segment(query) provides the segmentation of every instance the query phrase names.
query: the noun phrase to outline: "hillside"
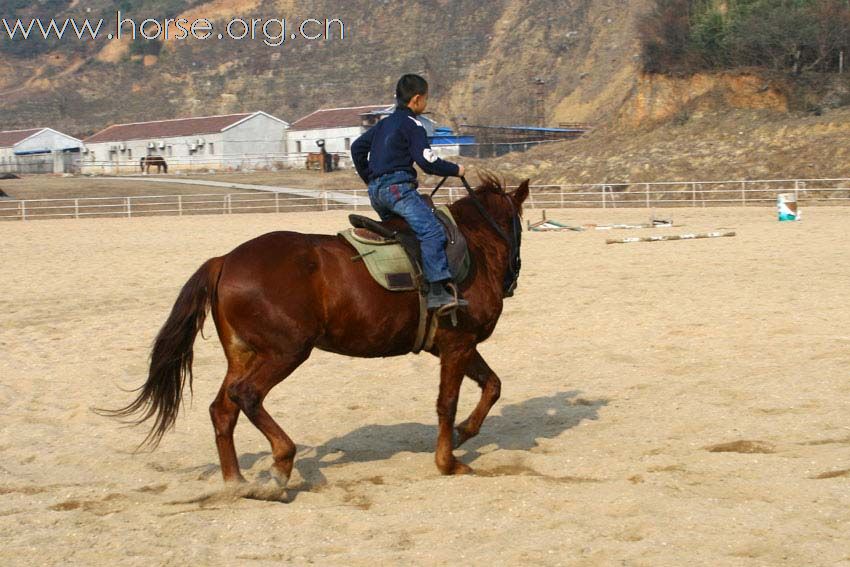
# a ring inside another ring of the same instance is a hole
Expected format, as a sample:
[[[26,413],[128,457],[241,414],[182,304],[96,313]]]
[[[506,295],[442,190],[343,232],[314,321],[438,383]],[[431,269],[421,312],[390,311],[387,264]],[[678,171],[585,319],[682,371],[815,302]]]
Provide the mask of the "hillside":
[[[473,0],[313,1],[308,8],[291,0],[260,2],[256,0],[144,0],[132,3],[121,0],[122,11],[139,20],[155,16],[208,17],[218,24],[232,17],[340,18],[345,24],[345,39],[326,41],[293,40],[274,48],[257,41],[167,42],[161,45],[123,42],[0,43],[0,124],[5,128],[48,126],[82,137],[112,123],[261,109],[292,121],[318,108],[391,101],[396,77],[407,71],[426,75],[433,85],[429,110],[440,123],[533,124],[538,120],[537,79],[541,77],[545,123],[590,122],[596,129],[580,140],[544,145],[532,151],[491,160],[465,160],[517,177],[531,177],[537,183],[848,176],[846,142],[850,121],[850,74],[790,76],[750,69],[676,76],[642,74],[637,24],[653,0],[576,0],[553,7],[550,0],[494,0],[486,5]],[[81,2],[56,0],[31,8],[22,0],[13,0],[17,16],[40,15],[80,16]],[[86,3],[88,17],[114,15],[116,3],[99,0]]]
[[[307,7],[293,1],[260,2],[253,0],[194,2],[186,0],[148,0],[120,5],[134,18],[175,16],[207,17],[218,23],[234,17],[340,18],[345,24],[345,39],[326,41],[292,40],[279,47],[268,47],[259,40],[166,42],[162,47],[113,41],[5,42],[0,79],[0,121],[4,128],[50,126],[80,137],[112,123],[261,109],[291,121],[317,108],[391,101],[396,77],[405,72],[422,72],[433,83],[431,110],[442,123],[534,123],[537,116],[536,78],[544,78],[543,96],[547,124],[574,121],[598,122],[619,107],[634,82],[637,70],[636,17],[647,5],[647,0],[578,0],[553,6],[550,0],[493,0],[485,5],[476,0],[314,1]],[[115,2],[86,2],[89,12],[81,14],[82,3],[54,0],[54,14],[18,3],[17,16],[94,17],[114,18]]]
[[[837,78],[826,88],[809,88],[805,84],[743,72],[675,78],[659,76],[643,76],[638,78],[626,101],[609,123],[577,140],[543,145],[526,153],[515,153],[491,160],[476,160],[477,164],[520,178],[530,177],[537,183],[647,182],[652,181],[821,178],[850,177],[849,161],[850,110],[845,101],[850,88],[850,78]]]

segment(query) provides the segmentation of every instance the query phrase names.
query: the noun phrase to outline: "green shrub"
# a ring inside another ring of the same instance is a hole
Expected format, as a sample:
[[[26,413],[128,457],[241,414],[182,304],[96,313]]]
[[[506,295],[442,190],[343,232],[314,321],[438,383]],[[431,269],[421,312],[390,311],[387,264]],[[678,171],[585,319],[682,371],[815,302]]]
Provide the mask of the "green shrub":
[[[645,71],[670,73],[749,66],[768,68],[795,74],[811,70],[826,72],[838,71],[840,53],[850,57],[850,0],[656,0],[654,9],[642,19],[639,28],[642,46],[643,66]]]

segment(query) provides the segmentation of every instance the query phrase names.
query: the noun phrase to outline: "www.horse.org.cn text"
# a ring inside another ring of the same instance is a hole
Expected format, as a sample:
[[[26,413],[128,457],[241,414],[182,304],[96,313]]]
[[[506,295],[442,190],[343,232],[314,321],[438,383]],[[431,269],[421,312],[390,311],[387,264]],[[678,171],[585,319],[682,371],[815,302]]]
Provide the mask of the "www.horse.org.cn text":
[[[298,19],[276,18],[250,18],[234,17],[225,24],[218,25],[208,18],[148,18],[140,20],[127,17],[118,10],[113,21],[109,22],[103,18],[23,19],[0,18],[0,40],[40,40],[59,39],[89,41],[122,39],[167,41],[172,40],[260,40],[267,46],[276,47],[293,40],[345,40],[345,23],[337,18],[312,18]]]

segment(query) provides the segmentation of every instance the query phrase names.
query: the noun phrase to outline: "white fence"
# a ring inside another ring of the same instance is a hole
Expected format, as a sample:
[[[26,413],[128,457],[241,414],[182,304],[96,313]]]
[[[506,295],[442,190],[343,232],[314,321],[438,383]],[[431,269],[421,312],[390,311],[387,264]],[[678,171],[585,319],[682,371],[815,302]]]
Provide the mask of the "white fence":
[[[132,158],[116,155],[115,159],[91,159],[91,154],[83,154],[76,162],[77,170],[87,174],[137,174],[143,170],[140,165],[140,159],[144,157],[163,157],[167,164],[169,172],[212,171],[275,171],[283,169],[305,168],[307,153],[272,154],[266,153],[260,154],[240,153],[232,154],[177,156],[154,154],[147,156],[142,155]],[[346,168],[351,166],[350,160],[341,155],[339,167]],[[150,170],[159,171],[154,164]]]
[[[636,184],[548,185],[533,185],[525,208],[584,208],[748,206],[774,206],[778,193],[794,193],[800,203],[811,205],[850,203],[850,179],[772,180],[640,183]],[[334,200],[334,194],[348,193],[355,197],[367,198],[365,189],[354,190],[316,191],[315,196],[306,197],[279,193],[262,193],[258,192],[215,194],[16,200],[0,200],[0,220],[21,220],[69,218],[130,217],[162,215],[181,215],[344,210],[369,210],[368,206]],[[440,205],[467,195],[463,187],[444,187],[434,199]],[[423,192],[430,192],[430,188],[419,188]]]

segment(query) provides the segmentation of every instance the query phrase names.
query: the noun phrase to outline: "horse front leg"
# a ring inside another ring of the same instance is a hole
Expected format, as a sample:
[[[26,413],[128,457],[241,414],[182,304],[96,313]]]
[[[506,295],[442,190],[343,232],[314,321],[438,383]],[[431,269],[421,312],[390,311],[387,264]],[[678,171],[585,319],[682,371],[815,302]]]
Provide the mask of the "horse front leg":
[[[475,350],[466,370],[466,376],[475,381],[481,389],[481,397],[477,405],[466,420],[459,424],[456,429],[457,433],[454,446],[456,448],[479,433],[481,427],[490,410],[500,397],[501,385],[500,379],[488,365],[479,352]]]
[[[441,473],[446,475],[465,474],[472,472],[470,467],[458,461],[453,454],[453,434],[460,387],[466,370],[475,352],[474,345],[450,349],[441,349],[441,376],[437,408],[439,428],[435,458],[437,466]]]

